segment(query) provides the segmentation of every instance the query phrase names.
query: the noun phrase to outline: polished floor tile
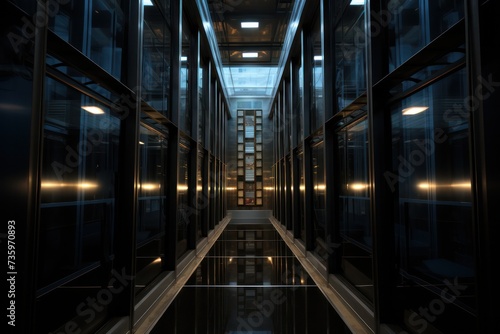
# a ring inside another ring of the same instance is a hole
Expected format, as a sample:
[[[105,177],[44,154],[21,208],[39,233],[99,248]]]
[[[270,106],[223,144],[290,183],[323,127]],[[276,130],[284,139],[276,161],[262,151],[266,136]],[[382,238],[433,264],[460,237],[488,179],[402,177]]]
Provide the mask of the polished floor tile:
[[[200,334],[225,334],[248,333],[268,334],[275,333],[305,333],[351,333],[346,327],[268,220],[235,220],[230,223],[156,325],[151,333]]]

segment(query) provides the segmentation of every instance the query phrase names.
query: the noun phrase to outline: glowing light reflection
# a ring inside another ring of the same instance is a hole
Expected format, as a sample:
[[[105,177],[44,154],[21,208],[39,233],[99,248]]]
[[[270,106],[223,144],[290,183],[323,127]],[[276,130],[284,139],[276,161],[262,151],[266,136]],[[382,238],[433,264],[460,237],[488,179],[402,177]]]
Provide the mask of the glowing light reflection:
[[[360,183],[354,183],[350,184],[347,184],[347,188],[353,190],[363,190],[368,188],[368,184]]]
[[[44,189],[65,188],[89,189],[93,188],[97,188],[99,185],[96,183],[85,182],[75,183],[54,182],[41,182],[41,188]]]
[[[452,188],[467,189],[471,189],[471,184],[468,182],[463,182],[448,184],[439,184],[426,182],[422,182],[416,185],[419,189],[426,190],[440,188]]]

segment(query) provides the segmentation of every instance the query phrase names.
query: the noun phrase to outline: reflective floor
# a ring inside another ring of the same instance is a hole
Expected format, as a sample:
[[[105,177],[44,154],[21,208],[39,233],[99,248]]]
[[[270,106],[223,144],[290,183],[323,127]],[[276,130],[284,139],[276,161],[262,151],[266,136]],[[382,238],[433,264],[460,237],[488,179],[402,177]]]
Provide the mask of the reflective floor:
[[[321,293],[268,220],[253,220],[233,219],[159,321],[151,333],[203,334],[207,333],[222,334],[249,333],[269,334],[274,333],[351,333]]]

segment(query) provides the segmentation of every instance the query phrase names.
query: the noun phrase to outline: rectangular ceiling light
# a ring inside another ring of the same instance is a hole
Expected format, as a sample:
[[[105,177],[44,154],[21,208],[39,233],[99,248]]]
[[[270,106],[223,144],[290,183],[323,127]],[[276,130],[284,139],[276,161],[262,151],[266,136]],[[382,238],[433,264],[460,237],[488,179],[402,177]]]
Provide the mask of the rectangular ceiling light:
[[[414,115],[422,112],[428,109],[430,107],[418,106],[414,106],[416,107],[411,107],[403,109],[402,111],[403,115]]]
[[[242,55],[243,58],[257,58],[258,56],[258,52],[243,52]]]
[[[363,5],[365,4],[365,0],[352,0],[350,4],[351,5]]]
[[[258,28],[259,26],[259,22],[241,22],[241,28]]]
[[[322,61],[323,59],[324,58],[320,55],[315,55],[313,59],[315,60],[313,61]]]
[[[143,6],[153,6],[152,0],[143,0]]]
[[[105,112],[100,107],[94,106],[82,106],[81,108],[90,113],[98,115],[99,114],[104,114]]]

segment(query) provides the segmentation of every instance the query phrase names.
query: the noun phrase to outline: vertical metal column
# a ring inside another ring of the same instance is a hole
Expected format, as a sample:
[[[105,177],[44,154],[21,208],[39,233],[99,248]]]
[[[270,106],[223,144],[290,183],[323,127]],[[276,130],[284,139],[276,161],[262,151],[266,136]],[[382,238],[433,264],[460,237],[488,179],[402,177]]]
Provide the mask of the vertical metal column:
[[[367,62],[366,72],[369,143],[369,170],[370,218],[373,234],[373,271],[375,320],[378,327],[383,323],[392,323],[396,313],[392,310],[394,291],[396,287],[394,269],[395,250],[394,241],[394,220],[392,216],[392,201],[393,195],[384,177],[384,172],[391,169],[391,130],[390,115],[384,107],[387,92],[375,92],[373,86],[386,73],[388,58],[381,55],[388,46],[383,32],[373,36],[366,30],[365,35],[371,37],[366,39],[365,51]],[[367,30],[371,28],[372,13],[380,13],[379,2],[367,0],[365,10],[365,26]]]

